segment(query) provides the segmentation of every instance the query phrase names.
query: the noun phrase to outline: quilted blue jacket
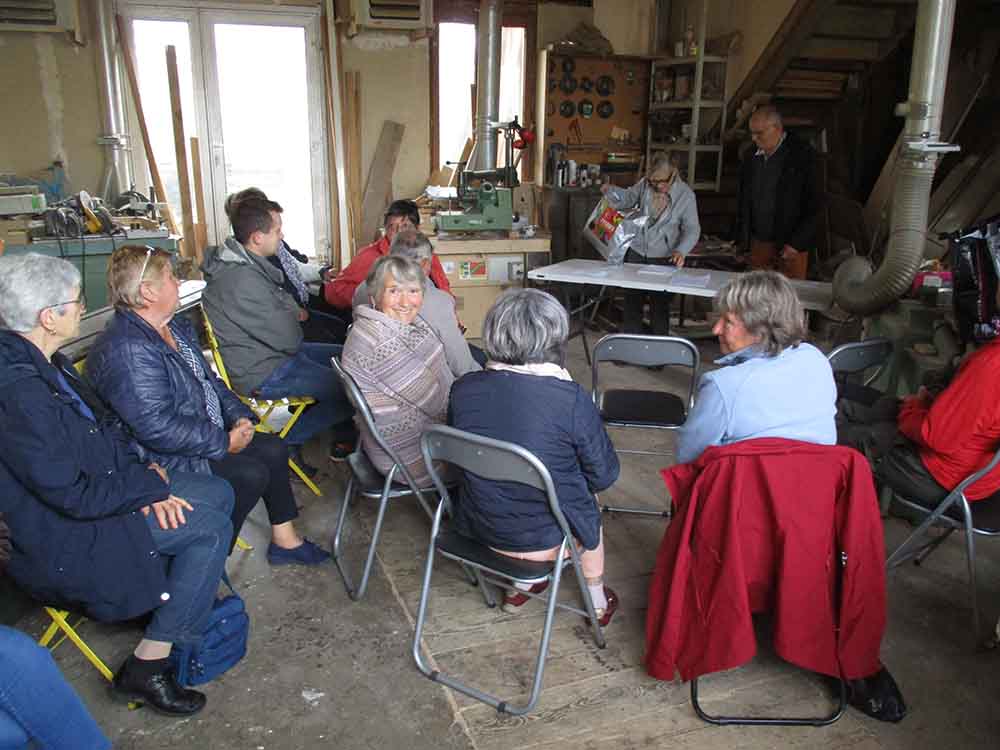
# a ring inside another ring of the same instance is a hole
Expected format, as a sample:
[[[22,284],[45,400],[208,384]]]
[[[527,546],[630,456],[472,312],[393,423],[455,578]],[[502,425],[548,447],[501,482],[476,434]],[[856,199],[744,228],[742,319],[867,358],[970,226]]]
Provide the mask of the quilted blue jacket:
[[[551,377],[488,370],[465,375],[452,386],[449,410],[449,425],[483,436],[519,444],[536,455],[549,470],[562,508],[573,535],[588,549],[596,548],[600,537],[600,512],[593,493],[605,490],[617,480],[620,468],[618,458],[590,395],[576,383]],[[474,475],[462,474],[455,511],[456,530],[500,550],[525,552],[549,549],[560,544],[563,537],[543,492],[522,484],[490,481]]]
[[[211,473],[208,460],[220,460],[225,457],[228,447],[228,432],[212,423],[208,415],[203,388],[181,355],[172,349],[150,325],[130,310],[117,310],[87,356],[85,372],[87,378],[107,405],[117,413],[138,443],[147,451],[146,460],[156,462],[170,470]],[[227,430],[241,417],[257,421],[250,409],[241,402],[212,371],[203,357],[193,325],[185,318],[178,316],[169,323],[175,337],[184,339],[199,358],[219,398]]]
[[[79,608],[95,619],[113,621],[133,618],[161,604],[161,593],[167,590],[165,560],[158,555],[141,508],[169,496],[169,487],[131,452],[126,437],[112,426],[95,422],[60,386],[56,369],[31,342],[14,333],[0,330],[0,512],[10,528],[13,547],[7,572],[21,587],[42,602]]]

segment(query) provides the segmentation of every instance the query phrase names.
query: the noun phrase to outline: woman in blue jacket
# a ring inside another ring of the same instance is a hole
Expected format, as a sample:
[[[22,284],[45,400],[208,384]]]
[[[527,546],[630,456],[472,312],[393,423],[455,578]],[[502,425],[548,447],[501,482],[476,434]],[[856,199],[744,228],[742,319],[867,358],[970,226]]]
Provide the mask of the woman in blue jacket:
[[[293,523],[299,512],[289,479],[287,446],[279,436],[254,432],[254,415],[207,366],[191,322],[174,316],[179,302],[179,283],[173,273],[170,253],[149,247],[123,246],[112,253],[108,269],[108,284],[115,313],[87,356],[86,375],[102,399],[115,411],[152,459],[166,468],[216,475],[232,484],[236,500],[232,522],[236,534],[260,498],[264,499],[272,529],[267,558],[272,565],[291,564],[314,565],[329,559],[328,553],[298,534]]]
[[[607,626],[618,605],[618,596],[603,584],[604,555],[599,508],[594,494],[610,487],[619,478],[619,460],[591,397],[574,381],[564,367],[569,325],[566,312],[554,297],[539,290],[523,289],[506,293],[492,307],[484,320],[483,342],[488,359],[485,371],[466,374],[452,386],[448,424],[462,430],[523,446],[541,460],[552,477],[561,508],[580,547],[583,572],[601,627]],[[456,529],[502,553],[527,560],[554,560],[563,537],[543,492],[521,484],[491,481],[463,473],[455,514]],[[514,589],[504,596],[504,611],[517,611],[530,597]],[[547,581],[531,587],[532,594],[546,589]]]
[[[0,257],[0,506],[13,540],[8,572],[15,582],[39,601],[79,610],[100,621],[122,621],[153,611],[143,639],[113,678],[113,691],[122,699],[143,702],[168,715],[190,715],[204,707],[205,695],[178,685],[168,657],[173,643],[197,646],[205,630],[225,561],[231,526],[232,490],[224,480],[177,471],[170,474],[159,465],[138,460],[114,426],[101,423],[52,362],[59,347],[77,335],[84,305],[77,268],[65,260],[34,254]]]

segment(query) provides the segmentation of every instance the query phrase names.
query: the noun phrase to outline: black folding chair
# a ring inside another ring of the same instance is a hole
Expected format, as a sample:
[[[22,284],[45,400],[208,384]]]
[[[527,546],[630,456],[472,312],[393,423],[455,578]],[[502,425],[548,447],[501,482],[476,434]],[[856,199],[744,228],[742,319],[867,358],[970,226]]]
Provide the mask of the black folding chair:
[[[594,641],[600,649],[606,645],[583,574],[578,550],[560,506],[550,474],[538,458],[521,446],[476,435],[445,426],[432,426],[423,433],[421,443],[424,459],[441,499],[434,515],[413,643],[413,655],[418,668],[427,677],[495,708],[501,713],[524,715],[535,707],[541,692],[545,662],[556,606],[588,618]],[[527,595],[547,601],[547,606],[530,694],[526,703],[517,705],[476,688],[431,667],[421,652],[421,641],[426,614],[434,563],[437,554],[452,560],[473,571],[488,607],[496,607],[495,597],[487,582],[506,588],[511,582],[531,585],[550,580],[547,596]],[[498,553],[485,544],[442,527],[442,516],[451,505],[448,490],[435,466],[437,460],[489,480],[516,482],[533,487],[546,495],[550,509],[564,536],[555,560],[546,562],[525,561]],[[557,601],[563,568],[572,564],[585,606],[584,610]]]
[[[429,517],[434,515],[424,493],[434,491],[432,487],[418,487],[411,474],[379,432],[370,408],[354,378],[344,370],[340,362],[335,357],[332,361],[332,368],[342,382],[348,398],[363,423],[378,445],[393,460],[393,465],[384,476],[378,471],[365,453],[359,441],[355,451],[345,460],[351,473],[342,502],[332,543],[332,553],[335,564],[342,577],[349,596],[356,601],[361,599],[366,591],[374,561],[376,548],[387,508],[391,500],[415,497]],[[366,498],[380,500],[375,524],[370,541],[360,583],[356,588],[345,567],[341,548],[349,505],[357,492]]]
[[[697,347],[689,340],[677,337],[625,334],[612,334],[604,337],[594,346],[592,357],[592,397],[606,426],[612,427],[663,430],[676,430],[682,427],[694,404],[694,394],[700,366],[700,357]],[[675,366],[691,370],[686,399],[666,390],[626,389],[601,389],[599,375],[601,362],[616,362],[644,366]],[[601,505],[602,512],[615,512],[670,517],[670,511],[652,511],[645,509]],[[615,448],[617,452],[643,455],[672,456],[672,452],[647,451]]]
[[[885,338],[874,338],[863,341],[844,344],[834,349],[827,357],[833,371],[838,388],[838,398],[844,398],[870,406],[884,393],[870,386],[880,375],[892,356],[894,348],[893,342]],[[858,383],[851,380],[852,377],[860,377],[862,382]]]

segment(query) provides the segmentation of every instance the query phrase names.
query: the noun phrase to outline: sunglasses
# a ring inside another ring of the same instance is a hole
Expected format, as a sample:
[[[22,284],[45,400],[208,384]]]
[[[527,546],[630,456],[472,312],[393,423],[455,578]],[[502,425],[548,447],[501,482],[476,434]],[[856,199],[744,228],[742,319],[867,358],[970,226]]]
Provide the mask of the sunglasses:
[[[42,309],[49,309],[75,303],[80,305],[82,309],[86,309],[86,300],[85,293],[81,290],[77,298],[60,302],[47,306]]]
[[[138,275],[138,283],[141,284],[150,259],[154,251],[154,247],[148,246],[146,248],[146,254]]]

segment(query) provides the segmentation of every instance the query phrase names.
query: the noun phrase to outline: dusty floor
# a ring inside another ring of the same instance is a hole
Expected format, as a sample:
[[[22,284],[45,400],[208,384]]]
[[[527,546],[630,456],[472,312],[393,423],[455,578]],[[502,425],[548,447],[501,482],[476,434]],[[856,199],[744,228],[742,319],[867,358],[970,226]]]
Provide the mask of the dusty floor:
[[[970,634],[962,546],[952,538],[920,568],[909,566],[889,578],[890,618],[882,655],[909,703],[910,714],[899,726],[879,723],[851,709],[829,728],[718,728],[699,721],[690,708],[687,685],[658,682],[646,676],[641,666],[646,585],[663,527],[662,519],[606,517],[607,580],[621,595],[623,609],[608,630],[608,648],[597,650],[577,617],[558,613],[543,693],[536,712],[524,718],[506,718],[428,681],[417,672],[409,652],[429,525],[423,514],[404,502],[390,511],[383,531],[379,561],[365,600],[351,602],[333,565],[307,570],[267,566],[265,515],[259,506],[242,534],[256,549],[233,554],[228,569],[253,618],[249,656],[207,689],[207,710],[190,720],[170,720],[146,710],[128,711],[109,700],[102,679],[68,643],[59,648],[56,659],[118,748],[311,749],[319,747],[435,749],[440,748],[554,748],[567,745],[594,750],[646,747],[705,748],[1000,748],[1000,652],[976,653]],[[525,695],[542,606],[531,602],[520,615],[485,609],[477,591],[460,581],[454,569],[442,563],[436,574],[425,645],[442,669],[458,671],[488,689]],[[703,679],[702,695],[713,709],[822,710],[829,702],[824,683],[765,654],[743,669]],[[606,502],[654,507],[665,502],[656,470],[670,459],[626,455],[620,481],[602,498]],[[303,529],[313,539],[328,543],[344,486],[343,466],[325,467],[320,499],[298,485]],[[994,623],[1000,611],[1000,545],[986,538],[979,547],[980,598],[985,617]],[[86,639],[115,669],[140,637],[138,629],[88,623],[82,628]],[[374,513],[360,502],[347,541],[348,563],[358,566]],[[614,366],[607,371],[611,380],[682,385],[667,374]],[[590,376],[578,338],[573,340],[571,369],[578,381],[589,386]],[[886,519],[887,547],[897,545],[909,528],[902,520]],[[613,434],[619,446],[646,444],[648,436]],[[713,342],[700,347],[707,364],[718,352]],[[22,621],[20,627],[41,630],[41,617]],[[672,437],[654,437],[655,443],[669,449]]]

